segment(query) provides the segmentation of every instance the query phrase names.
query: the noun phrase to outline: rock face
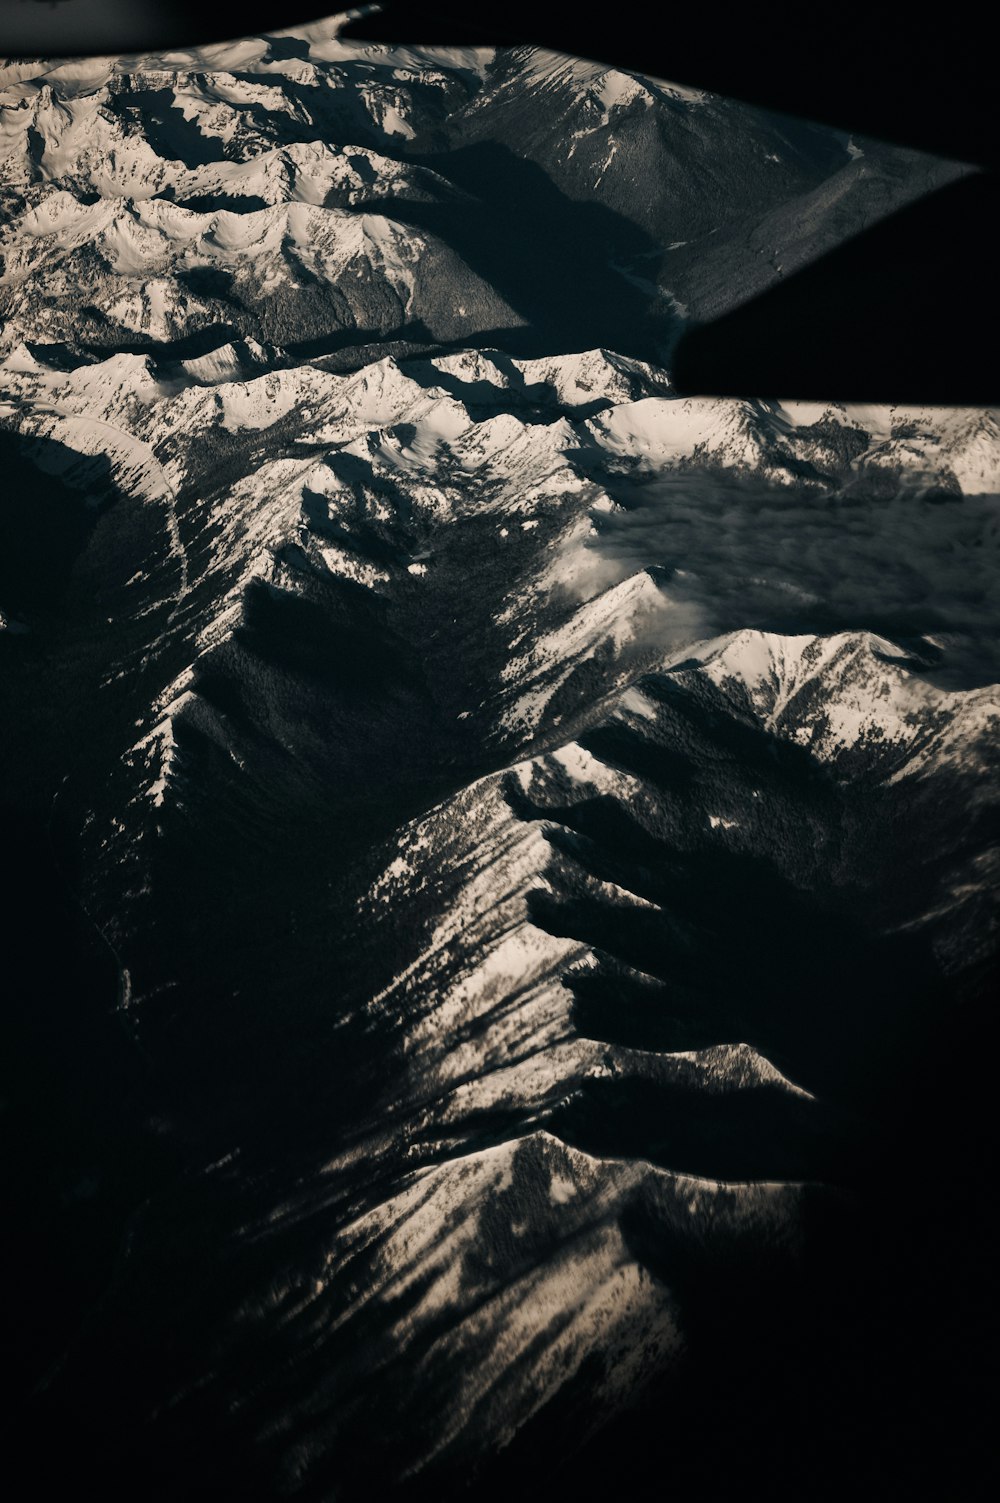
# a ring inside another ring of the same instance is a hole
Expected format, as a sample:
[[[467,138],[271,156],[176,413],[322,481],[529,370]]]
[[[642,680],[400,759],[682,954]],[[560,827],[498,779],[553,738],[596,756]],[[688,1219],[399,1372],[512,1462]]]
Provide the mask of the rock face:
[[[16,1143],[7,1195],[21,1229],[14,1396],[37,1452],[54,1423],[70,1438],[53,1474],[100,1468],[106,1497],[350,1498],[570,1487],[595,1498],[668,1441],[673,1485],[698,1496],[707,1447],[721,1488],[737,1485],[749,1425],[767,1465],[783,1465],[764,1415],[780,1411],[796,1457],[870,1417],[881,1384],[898,1383],[952,1235],[973,1224],[981,1011],[996,953],[998,426],[991,412],[675,398],[668,353],[681,322],[739,298],[957,169],[629,74],[534,52],[387,50],[340,43],[331,23],[180,55],[10,67],[3,75],[0,658],[7,737],[0,758],[10,862],[11,1035],[23,1062],[4,1083]],[[873,1329],[868,1380],[853,1374],[853,1344]],[[942,1437],[961,1403],[932,1386]]]

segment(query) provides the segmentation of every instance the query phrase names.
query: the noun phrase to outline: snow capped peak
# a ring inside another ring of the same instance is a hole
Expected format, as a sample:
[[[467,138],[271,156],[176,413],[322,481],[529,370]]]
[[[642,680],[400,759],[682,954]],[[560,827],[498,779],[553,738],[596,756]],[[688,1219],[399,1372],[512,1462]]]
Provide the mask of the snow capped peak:
[[[898,932],[935,930],[926,969],[967,966],[968,937],[995,889],[995,687],[949,694],[891,640],[890,573],[919,630],[932,603],[945,653],[961,632],[929,585],[946,577],[973,630],[991,625],[997,414],[676,397],[664,369],[679,320],[775,274],[775,244],[812,248],[871,221],[873,201],[929,185],[932,169],[872,144],[854,166],[841,140],[605,65],[535,51],[372,46],[342,40],[338,19],[185,52],[0,69],[2,428],[16,470],[2,579],[6,796],[80,844],[80,894],[119,971],[118,1075],[123,1021],[153,1062],[137,1061],[138,1213],[126,1280],[112,1278],[58,1384],[89,1380],[88,1343],[141,1324],[143,1279],[158,1293],[153,1330],[173,1343],[123,1410],[169,1448],[185,1430],[157,1417],[231,1416],[268,1494],[389,1495],[434,1457],[447,1495],[530,1423],[539,1425],[502,1479],[530,1495],[550,1415],[583,1433],[677,1361],[694,1281],[670,1273],[705,1266],[704,1310],[719,1280],[725,1332],[762,1260],[793,1250],[829,1164],[856,1166],[877,1022]],[[161,1273],[163,1208],[192,1267],[204,1246],[206,1193],[223,1274],[195,1305]],[[143,1172],[148,1087],[178,1116],[161,1200]],[[59,987],[30,950],[29,981]],[[115,1192],[111,1249],[130,1205]]]
[[[4,355],[0,365],[5,371],[11,374],[26,374],[35,375],[42,374],[45,368],[31,352],[23,342],[19,342],[12,345]]]
[[[885,767],[885,776],[926,775],[947,765],[975,772],[988,766],[991,741],[1000,727],[1000,687],[956,691],[941,690],[904,661],[899,647],[886,639],[868,632],[791,636],[744,629],[675,658],[677,670],[696,671],[729,695],[744,696],[764,727],[801,745],[827,762],[855,759],[862,749]]]
[[[200,385],[213,385],[241,380],[256,367],[266,369],[272,362],[272,354],[263,346],[251,337],[243,340],[222,344],[203,356],[193,357],[180,362],[180,367],[187,377]]]
[[[793,636],[763,631],[743,630],[730,634],[697,653],[703,672],[717,682],[736,677],[750,688],[763,695],[774,693],[788,699],[796,692],[796,687],[824,668],[834,658],[842,654],[852,655],[862,652],[870,657],[876,642],[882,649],[891,651],[889,644],[863,633],[842,633],[823,637],[812,634]]]
[[[549,404],[571,410],[580,409],[583,417],[588,410],[616,405],[652,391],[666,392],[670,385],[664,373],[646,363],[601,348],[578,353],[531,358],[513,357],[497,350],[475,348],[432,357],[428,364],[436,371],[461,383],[459,388],[472,404],[485,402],[490,389],[497,401],[524,401],[536,405]]]
[[[610,412],[597,415],[586,425],[596,440],[607,452],[639,461],[646,468],[669,466],[696,455],[704,462],[744,468],[768,468],[768,444],[757,407],[749,401],[701,398],[671,398],[652,396],[614,407]]]
[[[594,92],[603,107],[605,123],[610,120],[615,111],[624,110],[639,102],[647,107],[653,103],[655,97],[645,81],[630,73],[609,69],[595,79]]]

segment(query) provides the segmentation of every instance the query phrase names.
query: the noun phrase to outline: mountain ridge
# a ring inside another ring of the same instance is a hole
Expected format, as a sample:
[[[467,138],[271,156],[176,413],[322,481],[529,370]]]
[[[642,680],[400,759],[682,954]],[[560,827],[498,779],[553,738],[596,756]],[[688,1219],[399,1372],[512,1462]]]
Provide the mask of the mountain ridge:
[[[851,1367],[868,1316],[890,1344],[932,1324],[950,1257],[935,1243],[974,1221],[985,1059],[978,1020],[996,956],[996,565],[1000,438],[992,411],[678,397],[668,358],[678,328],[962,169],[617,70],[537,52],[366,48],[315,27],[158,58],[19,65],[0,74],[3,193],[0,620],[4,817],[21,882],[6,909],[24,1066],[9,1078],[12,1202],[26,1251],[14,1346],[27,1378],[12,1403],[39,1464],[60,1470],[47,1436],[59,1425],[69,1465],[116,1497],[345,1498],[535,1489],[545,1477],[595,1497],[614,1468],[665,1445],[694,1471],[706,1447],[745,1479],[738,1418],[769,1362],[759,1400],[842,1452],[833,1480],[853,1466],[848,1390],[875,1416],[878,1387]],[[768,1451],[778,1489],[803,1484]],[[965,1059],[938,1067],[945,1036]]]

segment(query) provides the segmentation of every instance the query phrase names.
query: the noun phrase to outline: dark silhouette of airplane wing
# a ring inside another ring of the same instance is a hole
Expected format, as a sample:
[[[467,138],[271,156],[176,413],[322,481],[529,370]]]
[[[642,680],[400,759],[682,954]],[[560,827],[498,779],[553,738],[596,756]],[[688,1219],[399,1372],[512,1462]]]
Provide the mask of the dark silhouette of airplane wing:
[[[779,397],[915,404],[993,405],[1000,397],[997,369],[997,319],[991,296],[993,241],[989,228],[1000,210],[994,175],[969,176],[910,205],[719,318],[688,329],[674,352],[671,374],[679,391],[712,395],[764,394]]]

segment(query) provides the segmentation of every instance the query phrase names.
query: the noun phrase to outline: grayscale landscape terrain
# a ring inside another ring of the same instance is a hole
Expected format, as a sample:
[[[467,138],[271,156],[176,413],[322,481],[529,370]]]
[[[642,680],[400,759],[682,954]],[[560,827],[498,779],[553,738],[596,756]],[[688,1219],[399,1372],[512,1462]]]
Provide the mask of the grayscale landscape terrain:
[[[984,1030],[997,954],[1000,431],[995,411],[681,397],[670,384],[671,353],[683,328],[735,305],[966,168],[629,73],[530,49],[392,49],[341,42],[333,21],[182,54],[9,64],[0,71],[0,749],[5,857],[4,1204],[9,1215],[7,1444],[44,1487],[88,1486],[104,1499],[330,1499],[633,1495],[650,1465],[675,1497],[733,1497],[769,1477],[770,1497],[839,1497],[876,1428],[873,1481],[919,1477],[947,1451],[955,1496],[974,1496],[944,1435],[979,1423],[973,1314],[989,1285],[974,1253],[992,1062]]]

